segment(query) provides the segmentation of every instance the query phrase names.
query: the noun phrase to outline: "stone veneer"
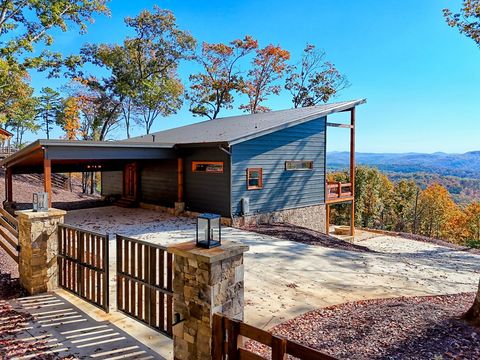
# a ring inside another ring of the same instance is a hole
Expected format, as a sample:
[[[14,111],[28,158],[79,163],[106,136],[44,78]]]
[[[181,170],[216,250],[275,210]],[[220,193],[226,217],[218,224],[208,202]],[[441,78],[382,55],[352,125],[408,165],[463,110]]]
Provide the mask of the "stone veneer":
[[[21,285],[32,295],[41,293],[55,289],[58,285],[57,263],[58,243],[57,233],[58,223],[63,223],[65,211],[56,209],[50,209],[46,212],[20,211],[16,212],[19,223],[19,243],[20,247],[19,256],[19,272]]]
[[[243,253],[248,250],[248,246],[233,242],[222,242],[222,246],[210,249],[196,247],[194,241],[168,247],[168,251],[174,254],[174,281],[173,285],[174,297],[174,311],[180,315],[182,322],[174,326],[173,332],[174,344],[174,359],[182,360],[191,359],[212,360],[212,315],[217,312],[232,318],[243,320],[244,302],[244,276]]]
[[[305,207],[291,209],[287,209],[263,214],[255,214],[238,217],[233,218],[233,226],[239,227],[244,226],[260,224],[282,223],[286,223],[303,227],[324,233],[326,228],[326,206],[322,204],[320,205],[316,205]]]

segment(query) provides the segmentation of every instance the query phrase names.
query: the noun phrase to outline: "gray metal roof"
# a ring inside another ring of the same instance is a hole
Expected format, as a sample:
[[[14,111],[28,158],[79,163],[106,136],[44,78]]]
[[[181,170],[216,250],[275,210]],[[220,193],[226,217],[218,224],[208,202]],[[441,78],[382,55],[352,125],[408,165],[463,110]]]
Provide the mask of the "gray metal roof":
[[[366,99],[355,100],[294,109],[275,111],[213,119],[193,124],[128,139],[123,141],[130,142],[170,143],[179,144],[226,143],[233,144],[238,143],[305,122],[335,113],[351,109],[358,105],[366,103]]]

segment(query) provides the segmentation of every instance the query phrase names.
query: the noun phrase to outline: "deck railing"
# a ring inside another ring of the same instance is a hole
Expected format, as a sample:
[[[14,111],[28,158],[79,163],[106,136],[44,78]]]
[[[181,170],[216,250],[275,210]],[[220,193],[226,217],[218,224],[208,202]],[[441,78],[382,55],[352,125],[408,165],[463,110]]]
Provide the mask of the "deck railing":
[[[352,184],[350,183],[334,182],[327,182],[326,186],[327,190],[326,192],[327,194],[327,200],[332,200],[352,197],[353,194],[352,189]]]

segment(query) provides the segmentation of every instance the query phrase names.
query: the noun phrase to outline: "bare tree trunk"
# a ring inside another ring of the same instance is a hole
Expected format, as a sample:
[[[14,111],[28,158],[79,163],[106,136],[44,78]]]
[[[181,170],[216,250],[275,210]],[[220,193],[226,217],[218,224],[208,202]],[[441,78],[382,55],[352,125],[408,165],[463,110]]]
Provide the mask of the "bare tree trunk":
[[[480,326],[480,281],[479,284],[479,288],[473,306],[465,313],[464,318],[472,322],[476,325]]]
[[[91,180],[90,185],[90,194],[94,194],[95,186],[95,173],[93,172],[91,172],[90,175],[91,178],[89,179]]]

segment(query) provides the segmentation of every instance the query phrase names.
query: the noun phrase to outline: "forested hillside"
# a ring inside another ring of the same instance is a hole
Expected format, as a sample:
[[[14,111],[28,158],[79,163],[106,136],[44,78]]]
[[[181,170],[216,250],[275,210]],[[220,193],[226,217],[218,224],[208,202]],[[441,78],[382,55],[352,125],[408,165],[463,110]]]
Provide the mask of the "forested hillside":
[[[380,154],[372,153],[356,153],[356,161],[358,165],[365,165],[377,168],[389,177],[394,183],[403,179],[407,180],[412,179],[421,189],[425,189],[430,185],[435,183],[440,184],[448,190],[457,204],[463,205],[480,200],[480,151],[474,151],[463,154],[455,154],[437,153],[431,154],[409,153],[400,154],[384,153]],[[329,171],[336,171],[348,168],[349,152],[330,152],[327,157]]]
[[[447,240],[458,244],[462,244],[473,247],[480,247],[480,201],[473,201],[463,204],[456,204],[447,188],[437,182],[433,182],[423,189],[416,182],[413,178],[393,181],[387,175],[376,168],[364,166],[357,166],[356,170],[355,193],[355,223],[357,227],[371,228],[410,233]],[[332,214],[331,219],[334,224],[347,224],[349,220],[348,216],[349,212],[345,211],[349,204],[340,204],[332,207]],[[349,182],[348,171],[338,171],[328,174],[328,181]]]

